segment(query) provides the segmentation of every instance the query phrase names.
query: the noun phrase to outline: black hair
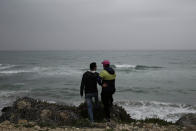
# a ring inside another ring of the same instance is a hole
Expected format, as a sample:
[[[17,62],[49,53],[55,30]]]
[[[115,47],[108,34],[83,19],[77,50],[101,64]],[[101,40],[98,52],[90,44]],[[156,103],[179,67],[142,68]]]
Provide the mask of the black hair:
[[[90,64],[90,70],[94,70],[95,67],[97,67],[96,64],[96,62],[94,62]]]

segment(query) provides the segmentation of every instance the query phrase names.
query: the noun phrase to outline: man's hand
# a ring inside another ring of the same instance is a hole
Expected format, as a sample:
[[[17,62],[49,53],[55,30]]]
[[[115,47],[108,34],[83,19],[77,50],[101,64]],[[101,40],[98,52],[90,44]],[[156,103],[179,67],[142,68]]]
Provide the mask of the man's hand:
[[[107,87],[107,85],[108,84],[104,83],[102,85],[103,88]]]

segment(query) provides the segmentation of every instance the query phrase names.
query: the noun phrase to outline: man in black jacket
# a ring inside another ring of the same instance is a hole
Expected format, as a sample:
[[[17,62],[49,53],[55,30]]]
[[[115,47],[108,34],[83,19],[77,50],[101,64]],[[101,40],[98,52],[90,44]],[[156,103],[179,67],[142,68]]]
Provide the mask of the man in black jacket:
[[[83,96],[83,92],[85,92],[85,98],[88,108],[88,112],[90,119],[90,120],[92,123],[94,119],[93,118],[93,109],[92,100],[94,97],[95,101],[95,105],[99,104],[98,103],[98,95],[97,84],[97,80],[99,76],[99,75],[96,71],[96,69],[97,67],[95,62],[94,62],[90,64],[90,70],[85,72],[83,75],[80,88],[80,93],[81,97]]]

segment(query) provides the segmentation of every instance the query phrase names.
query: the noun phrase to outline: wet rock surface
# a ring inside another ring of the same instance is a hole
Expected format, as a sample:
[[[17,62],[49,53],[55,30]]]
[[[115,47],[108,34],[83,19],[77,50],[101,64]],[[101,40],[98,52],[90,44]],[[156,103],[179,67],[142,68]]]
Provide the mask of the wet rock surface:
[[[176,124],[189,128],[186,130],[195,130],[196,131],[196,114],[190,113],[191,114],[187,114],[181,117],[176,123]]]
[[[181,117],[176,123],[180,125],[187,126],[196,126],[196,114],[189,113],[191,114],[187,114]]]

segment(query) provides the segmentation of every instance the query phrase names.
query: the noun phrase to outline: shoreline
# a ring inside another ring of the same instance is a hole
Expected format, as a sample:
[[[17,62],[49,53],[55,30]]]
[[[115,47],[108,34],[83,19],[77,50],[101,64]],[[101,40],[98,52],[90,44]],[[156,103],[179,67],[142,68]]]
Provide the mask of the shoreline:
[[[143,120],[147,119],[156,118],[164,120],[168,122],[170,122],[175,123],[182,115],[190,113],[194,113],[195,114],[196,105],[192,105],[180,103],[158,102],[160,101],[117,101],[116,101],[113,103],[119,106],[122,106],[125,110],[131,117],[132,118],[136,120]],[[78,102],[75,104],[71,104],[70,102],[66,103],[61,102],[57,102],[43,99],[35,98],[43,102],[45,102],[51,104],[59,104],[73,106],[78,106],[82,103],[85,101],[83,101]],[[142,111],[146,113],[144,114],[141,113],[142,109],[142,108],[137,107],[136,109],[134,106],[132,107],[129,105],[127,107],[126,103],[129,104],[129,103],[130,102],[134,104],[138,104],[141,106],[140,104],[144,104],[142,105],[145,106],[145,110]],[[175,109],[175,108],[182,109],[182,112],[173,112],[176,110],[172,110],[173,113],[169,112],[169,110],[171,110],[170,106]],[[11,106],[12,104],[15,100],[11,100],[13,101],[8,103],[10,104],[7,104],[1,107],[0,110],[7,106]],[[152,107],[152,108],[148,105],[153,104],[154,104],[155,107]],[[164,107],[163,109],[160,107],[156,107],[160,105],[163,105]],[[172,115],[176,113],[177,117]],[[17,99],[21,97],[18,97],[14,99]],[[159,110],[154,110],[154,108],[155,108]],[[2,115],[2,112],[0,112],[0,115]],[[160,108],[160,111],[159,109]],[[140,110],[137,110],[138,109]],[[147,111],[149,112],[146,112]],[[136,113],[138,114],[135,114]],[[152,114],[149,114],[150,113]],[[173,117],[170,117],[171,116]],[[171,118],[173,119],[170,119]]]
[[[36,130],[43,131],[60,131],[62,130],[67,131],[73,130],[73,131],[77,130],[81,130],[104,131],[111,131],[115,130],[117,131],[121,130],[126,131],[124,130],[153,131],[184,131],[189,131],[196,130],[196,114],[190,114],[183,118],[183,117],[175,123],[168,122],[164,120],[152,118],[143,120],[138,120],[132,119],[130,115],[125,111],[125,109],[117,105],[113,105],[111,116],[111,122],[105,122],[103,112],[103,107],[101,104],[98,110],[94,110],[95,114],[95,123],[91,124],[88,119],[87,107],[85,103],[82,103],[78,106],[72,106],[55,104],[44,102],[33,98],[23,97],[25,98],[20,98],[15,101],[12,106],[8,107],[4,107],[2,110],[2,114],[0,117],[0,131],[8,131],[12,130],[17,131],[17,130],[24,131],[32,131]]]

